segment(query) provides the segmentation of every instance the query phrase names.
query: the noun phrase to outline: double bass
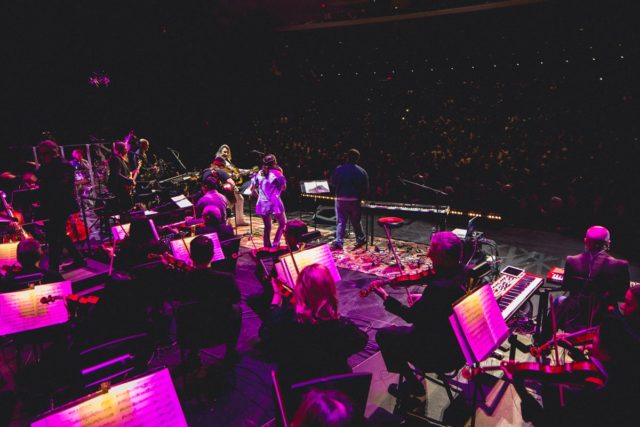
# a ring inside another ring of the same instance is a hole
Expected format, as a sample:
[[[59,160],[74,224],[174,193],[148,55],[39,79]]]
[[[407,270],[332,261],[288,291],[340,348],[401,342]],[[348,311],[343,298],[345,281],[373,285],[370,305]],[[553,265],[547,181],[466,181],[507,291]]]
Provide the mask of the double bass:
[[[10,231],[6,237],[8,241],[16,241],[31,238],[31,235],[21,226],[24,222],[24,218],[20,212],[14,210],[12,206],[6,201],[6,193],[0,190],[0,200],[4,209],[5,215],[0,214],[0,218],[5,219],[9,222],[9,229]]]

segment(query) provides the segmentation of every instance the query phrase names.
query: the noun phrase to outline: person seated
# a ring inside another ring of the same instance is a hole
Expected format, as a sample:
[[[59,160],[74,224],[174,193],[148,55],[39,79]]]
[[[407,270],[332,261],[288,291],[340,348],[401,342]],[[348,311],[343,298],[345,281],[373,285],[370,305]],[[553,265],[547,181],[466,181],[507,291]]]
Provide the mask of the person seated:
[[[201,325],[205,328],[224,328],[226,349],[224,358],[225,362],[234,362],[238,357],[236,346],[239,338],[241,326],[240,292],[237,286],[233,275],[216,271],[210,268],[211,260],[213,256],[213,241],[205,236],[198,236],[190,242],[190,254],[193,264],[193,268],[185,273],[184,279],[177,286],[177,293],[179,300],[184,303],[197,302],[204,308],[206,316],[213,323]],[[191,349],[191,359],[197,359],[197,349]],[[224,319],[224,323],[220,323],[220,319]]]
[[[233,238],[235,236],[233,227],[225,223],[223,219],[223,215],[218,207],[211,205],[207,205],[202,212],[202,217],[204,221],[204,225],[196,229],[196,234],[200,235],[202,234],[217,233],[220,242]]]
[[[17,260],[19,264],[15,269],[10,269],[5,276],[0,281],[0,292],[11,292],[28,288],[28,276],[35,275],[41,275],[40,283],[52,283],[64,280],[59,272],[46,270],[40,267],[39,264],[43,254],[41,245],[36,239],[26,239],[19,242],[17,249]],[[40,276],[34,276],[35,279]]]
[[[461,262],[462,242],[453,232],[438,232],[433,235],[427,256],[431,258],[436,273],[423,279],[426,286],[420,298],[410,307],[402,304],[380,287],[374,284],[374,291],[383,299],[385,309],[411,324],[411,326],[394,326],[381,329],[376,336],[387,370],[394,373],[400,373],[406,380],[400,389],[395,383],[390,386],[389,392],[399,398],[403,399],[411,397],[420,400],[425,398],[425,388],[413,373],[409,363],[427,372],[447,372],[460,368],[464,363],[464,358],[449,321],[453,303],[464,295],[466,284],[468,279]]]
[[[584,240],[584,252],[574,256],[567,256],[565,264],[565,271],[562,286],[563,290],[569,291],[569,295],[565,297],[558,297],[556,304],[557,328],[570,332],[599,324],[601,318],[608,313],[608,308],[616,305],[618,301],[622,301],[630,280],[628,261],[614,258],[607,253],[611,244],[610,232],[603,226],[592,226],[587,230]],[[546,338],[551,336],[547,326],[545,333]]]
[[[227,223],[227,210],[229,203],[225,196],[218,192],[219,181],[216,175],[210,175],[205,178],[202,183],[202,191],[203,195],[196,203],[196,214],[201,217],[205,207],[210,206],[217,207],[221,214],[221,219],[223,223]]]
[[[247,299],[247,304],[258,316],[263,322],[269,310],[269,306],[273,296],[273,289],[271,283],[271,279],[277,276],[275,265],[279,262],[278,257],[289,253],[289,250],[294,251],[299,250],[302,244],[302,236],[308,232],[308,227],[302,220],[291,220],[286,223],[284,236],[287,246],[276,248],[264,248],[255,252],[256,260],[256,266],[255,275],[262,285],[263,291],[259,293],[250,295]]]
[[[313,264],[306,267],[300,272],[293,290],[294,302],[285,301],[279,285],[273,282],[274,290],[271,309],[267,320],[268,332],[265,345],[276,364],[278,379],[284,387],[303,381],[315,378],[352,372],[347,359],[352,355],[364,349],[369,337],[349,320],[340,316],[338,312],[338,302],[335,283],[328,268],[320,264]]]
[[[316,390],[314,389],[305,394],[297,410],[291,423],[291,427],[348,427],[357,425],[354,414],[353,406],[348,396],[341,392],[334,390]]]
[[[136,217],[131,219],[131,223],[128,236],[119,244],[120,250],[115,259],[117,268],[126,270],[149,262],[149,254],[163,254],[168,248],[159,238],[153,224],[148,218],[142,217]]]

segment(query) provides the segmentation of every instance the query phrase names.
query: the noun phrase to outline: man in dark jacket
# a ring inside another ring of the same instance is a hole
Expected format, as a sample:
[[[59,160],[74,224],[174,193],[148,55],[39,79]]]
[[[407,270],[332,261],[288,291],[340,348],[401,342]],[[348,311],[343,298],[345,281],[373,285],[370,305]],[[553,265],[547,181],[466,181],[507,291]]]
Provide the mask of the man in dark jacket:
[[[450,232],[440,232],[433,235],[428,255],[433,263],[434,275],[425,278],[426,287],[419,300],[410,306],[404,305],[394,298],[388,295],[386,291],[373,283],[375,292],[384,300],[384,306],[386,310],[400,317],[412,325],[383,328],[377,333],[376,338],[388,371],[402,374],[407,380],[403,385],[404,389],[398,390],[395,384],[389,390],[396,395],[421,397],[425,396],[424,386],[414,375],[407,362],[428,372],[447,372],[461,367],[464,363],[463,355],[448,319],[452,312],[452,304],[464,295],[467,279],[463,266],[460,262],[462,250],[462,243],[456,235]]]
[[[58,146],[54,141],[44,140],[38,146],[39,158],[41,165],[37,172],[39,182],[40,200],[40,208],[42,213],[48,220],[45,225],[46,239],[49,246],[49,271],[58,272],[60,265],[63,248],[67,250],[75,262],[70,267],[80,267],[85,266],[86,262],[66,233],[66,223],[69,216],[79,211],[76,198],[74,168],[59,156]]]
[[[347,221],[351,221],[352,226],[356,235],[356,248],[363,246],[366,242],[366,237],[363,230],[361,222],[361,209],[360,202],[369,190],[369,181],[367,172],[361,167],[357,163],[360,157],[360,152],[352,148],[346,154],[347,158],[346,162],[335,169],[331,178],[331,184],[335,189],[336,229],[336,236],[335,240],[332,244],[332,249],[338,250],[342,249],[344,242],[344,237]]]

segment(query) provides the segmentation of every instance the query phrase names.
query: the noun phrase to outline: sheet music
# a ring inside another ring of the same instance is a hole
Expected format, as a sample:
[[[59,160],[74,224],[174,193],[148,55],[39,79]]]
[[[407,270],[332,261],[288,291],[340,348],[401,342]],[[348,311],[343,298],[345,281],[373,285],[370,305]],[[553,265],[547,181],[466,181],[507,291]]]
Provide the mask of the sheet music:
[[[304,187],[304,192],[308,194],[316,194],[329,193],[330,191],[328,181],[324,180],[318,180],[316,181],[306,181],[302,183]]]
[[[170,241],[170,246],[172,253],[175,258],[186,262],[190,262],[190,254],[189,247],[190,243],[196,236],[190,236],[182,239],[178,239]],[[211,233],[202,235],[212,239],[214,251],[213,255],[212,262],[224,259],[225,258],[217,233]]]
[[[11,334],[67,322],[69,317],[64,298],[72,293],[70,280],[35,286],[34,289],[30,289],[0,294],[0,335]],[[62,297],[47,304],[42,304],[40,299],[47,296]]]
[[[169,373],[168,368],[155,372],[112,387],[109,391],[103,394],[99,394],[78,404],[59,410],[32,423],[32,427],[56,427],[60,426],[73,427],[151,426],[168,426],[177,427],[188,426]]]
[[[192,207],[193,205],[189,199],[183,194],[182,195],[171,197],[171,200],[180,208],[185,208]]]
[[[113,239],[116,240],[121,241],[123,240],[129,235],[131,223],[125,223],[123,224],[115,225],[111,227],[112,235]]]
[[[17,247],[20,242],[12,242],[10,243],[6,243],[0,244],[0,266],[5,265],[13,265],[17,263]]]
[[[490,285],[485,285],[467,296],[453,307],[453,313],[450,317],[450,321],[460,344],[468,364],[472,364],[483,360],[509,337],[509,331],[494,296]]]
[[[332,255],[328,244],[324,244],[304,251],[294,253],[295,261],[295,265],[291,258],[291,254],[284,255],[279,257],[280,263],[276,265],[276,270],[279,278],[292,288],[294,287],[297,280],[298,274],[296,270],[296,264],[300,271],[307,266],[315,263],[325,265],[329,270],[335,282],[341,281],[341,277]]]

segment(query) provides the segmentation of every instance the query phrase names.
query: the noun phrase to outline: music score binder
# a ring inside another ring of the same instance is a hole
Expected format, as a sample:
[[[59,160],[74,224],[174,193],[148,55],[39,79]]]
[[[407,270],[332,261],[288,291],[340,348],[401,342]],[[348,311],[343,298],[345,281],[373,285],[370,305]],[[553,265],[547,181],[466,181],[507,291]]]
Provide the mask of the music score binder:
[[[290,253],[279,257],[280,262],[275,265],[278,278],[282,279],[292,290],[295,285],[298,275],[298,271],[302,271],[307,266],[313,264],[322,264],[328,268],[332,277],[336,283],[341,280],[341,277],[327,243],[313,248],[293,253],[294,259],[293,261]]]
[[[0,294],[0,335],[7,335],[64,323],[69,320],[69,315],[64,298],[72,293],[71,281],[64,281],[49,284],[37,285],[32,289],[28,289]],[[50,302],[42,303],[41,299],[52,297]]]
[[[31,427],[98,427],[117,426],[121,427],[134,426],[165,426],[180,427],[187,426],[186,420],[175,390],[168,368],[161,368],[154,372],[148,373],[111,387],[107,390],[98,392],[46,413],[32,423]]]
[[[510,333],[493,293],[491,286],[488,284],[475,290],[458,301],[454,306],[449,319],[466,360],[467,364],[471,365],[483,361],[507,339]]]

